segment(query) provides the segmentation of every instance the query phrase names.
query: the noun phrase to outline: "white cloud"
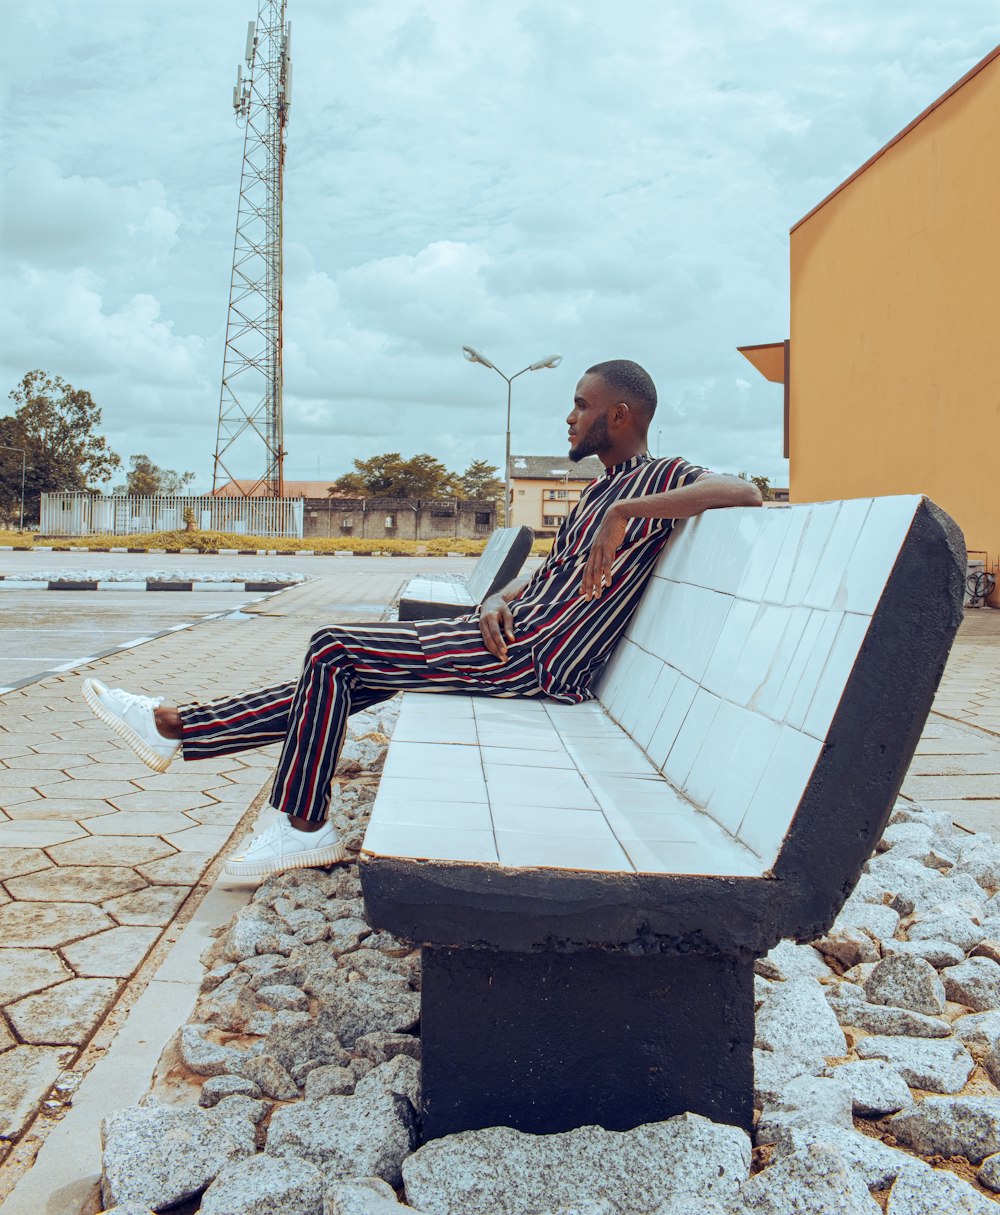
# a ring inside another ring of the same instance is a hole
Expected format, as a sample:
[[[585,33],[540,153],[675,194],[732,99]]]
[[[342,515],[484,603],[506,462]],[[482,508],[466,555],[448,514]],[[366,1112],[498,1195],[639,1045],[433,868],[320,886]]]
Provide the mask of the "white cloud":
[[[780,389],[750,372],[734,347],[787,336],[787,228],[990,49],[1000,36],[995,6],[985,0],[944,8],[933,0],[879,7],[862,0],[718,1],[515,0],[502,6],[474,0],[383,0],[342,5],[290,0],[295,78],[286,175],[285,428],[289,475],[338,474],[356,457],[390,449],[427,450],[456,465],[502,455],[506,388],[498,376],[461,360],[462,343],[478,344],[508,373],[554,350],[566,359],[558,371],[524,375],[514,384],[514,447],[554,454],[564,448],[564,418],[579,371],[601,358],[629,356],[648,364],[661,389],[660,444],[716,466],[765,472],[782,481]],[[242,138],[234,126],[228,98],[248,15],[245,0],[177,0],[167,7],[108,1],[97,24],[84,0],[39,0],[10,14],[7,43],[8,177],[4,183],[3,370],[11,384],[37,365],[88,388],[103,402],[110,436],[124,456],[142,450],[167,467],[196,467],[201,485],[210,480]]]

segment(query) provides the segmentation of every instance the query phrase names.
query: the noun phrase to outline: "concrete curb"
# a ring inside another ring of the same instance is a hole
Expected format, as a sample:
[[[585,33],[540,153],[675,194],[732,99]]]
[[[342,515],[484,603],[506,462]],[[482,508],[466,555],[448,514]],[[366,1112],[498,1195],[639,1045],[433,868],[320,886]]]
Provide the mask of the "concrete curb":
[[[313,556],[318,557],[359,557],[380,556],[425,558],[436,554],[401,552],[391,552],[386,550],[366,551],[340,550],[323,551],[313,550],[261,549],[248,550],[228,549],[212,549],[204,550],[191,548],[169,549],[130,547],[47,546],[33,545],[15,546],[9,545],[0,545],[0,552],[114,553],[118,554],[206,556],[295,557]],[[436,556],[478,558],[479,554],[449,551]]]
[[[46,581],[38,580],[17,580],[0,575],[0,590],[99,591],[198,592],[220,591],[246,593],[270,593],[302,584],[300,580],[257,582],[213,582],[153,580],[139,581],[106,581],[63,579]]]

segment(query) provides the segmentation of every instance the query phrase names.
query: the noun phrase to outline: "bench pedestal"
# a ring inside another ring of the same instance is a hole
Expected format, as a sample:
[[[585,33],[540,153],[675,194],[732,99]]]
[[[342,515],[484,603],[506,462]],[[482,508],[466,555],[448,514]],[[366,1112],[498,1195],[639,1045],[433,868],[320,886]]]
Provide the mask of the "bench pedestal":
[[[427,1140],[464,1130],[503,1125],[532,1133],[555,1133],[590,1124],[622,1131],[690,1111],[749,1130],[752,1124],[754,1015],[752,958],[634,955],[597,948],[572,952],[519,953],[424,946],[423,953],[421,1032],[422,1052],[422,1139]]]

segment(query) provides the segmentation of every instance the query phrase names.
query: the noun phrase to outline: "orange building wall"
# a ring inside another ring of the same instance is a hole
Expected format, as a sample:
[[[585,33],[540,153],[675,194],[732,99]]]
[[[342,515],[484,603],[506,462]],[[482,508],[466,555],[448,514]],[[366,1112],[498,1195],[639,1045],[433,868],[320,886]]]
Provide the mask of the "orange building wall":
[[[792,502],[923,491],[951,514],[964,530],[968,549],[987,549],[990,569],[1000,554],[1000,59],[992,59],[795,228],[791,237],[790,486]]]

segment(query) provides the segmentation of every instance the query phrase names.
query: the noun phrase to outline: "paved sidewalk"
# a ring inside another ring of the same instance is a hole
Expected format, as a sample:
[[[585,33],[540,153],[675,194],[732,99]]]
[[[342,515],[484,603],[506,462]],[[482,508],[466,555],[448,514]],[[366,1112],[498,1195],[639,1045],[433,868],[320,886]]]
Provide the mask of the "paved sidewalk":
[[[200,880],[247,813],[247,807],[270,778],[277,747],[186,765],[177,763],[165,774],[153,774],[108,732],[83,704],[78,691],[82,675],[91,671],[107,682],[180,702],[296,676],[306,642],[319,621],[372,619],[371,602],[388,605],[398,593],[404,572],[395,570],[362,578],[324,577],[250,607],[242,619],[222,618],[65,673],[0,697],[0,1162],[28,1125],[60,1072],[73,1064],[168,926],[209,888]]]

